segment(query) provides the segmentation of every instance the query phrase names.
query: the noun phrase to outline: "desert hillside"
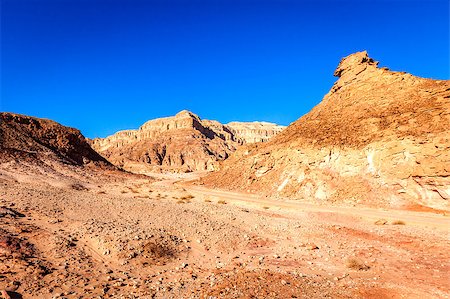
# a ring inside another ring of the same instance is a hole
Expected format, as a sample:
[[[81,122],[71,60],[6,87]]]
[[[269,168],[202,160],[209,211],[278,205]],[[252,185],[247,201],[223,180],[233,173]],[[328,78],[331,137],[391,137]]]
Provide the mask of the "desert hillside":
[[[201,119],[191,112],[185,110],[172,117],[168,117],[151,120],[142,125],[138,130],[131,130],[121,131],[111,136],[104,138],[96,138],[91,141],[92,147],[114,164],[127,170],[139,173],[143,172],[167,170],[175,172],[183,172],[209,170],[213,170],[218,161],[224,160],[242,144],[267,141],[281,131],[284,127],[270,123],[262,122],[245,123],[235,122],[225,125],[215,121]]]
[[[379,68],[378,63],[368,56],[366,52],[359,52],[342,59],[334,73],[339,78],[329,92],[317,106],[267,143],[243,148],[222,164],[220,171],[202,180],[209,186],[260,193],[268,195],[319,202],[345,202],[351,204],[361,203],[366,205],[416,208],[423,206],[449,210],[450,188],[450,81],[419,78],[407,73],[390,71],[386,68]]]
[[[57,161],[64,164],[81,166],[91,164],[107,166],[112,166],[109,162],[92,149],[80,131],[76,129],[63,126],[51,120],[36,118],[28,116],[4,112],[0,114],[0,159],[4,161],[11,160],[19,160],[44,161],[48,160]]]

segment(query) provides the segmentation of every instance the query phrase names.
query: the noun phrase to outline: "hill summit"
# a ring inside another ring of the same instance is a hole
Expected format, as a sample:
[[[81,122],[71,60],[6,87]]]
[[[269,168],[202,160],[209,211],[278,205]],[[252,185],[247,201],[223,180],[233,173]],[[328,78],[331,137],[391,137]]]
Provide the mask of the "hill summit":
[[[450,81],[426,79],[402,72],[393,72],[386,68],[379,68],[377,63],[365,51],[356,53],[342,59],[333,74],[339,78],[320,103],[307,114],[289,126],[266,144],[250,146],[237,152],[223,164],[220,171],[205,178],[204,183],[217,187],[261,193],[310,201],[341,201],[350,203],[361,202],[369,205],[396,206],[428,206],[436,208],[449,208],[450,193]]]

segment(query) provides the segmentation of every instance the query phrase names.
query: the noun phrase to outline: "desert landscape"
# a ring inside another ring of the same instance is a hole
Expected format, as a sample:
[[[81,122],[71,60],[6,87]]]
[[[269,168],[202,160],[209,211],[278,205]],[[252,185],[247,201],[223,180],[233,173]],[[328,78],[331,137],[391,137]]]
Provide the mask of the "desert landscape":
[[[380,67],[364,50],[343,58],[333,74],[339,78],[318,106],[287,127],[265,122],[235,122],[224,125],[216,121],[203,120],[192,112],[182,111],[175,116],[150,120],[136,130],[121,131],[106,138],[87,139],[77,130],[46,119],[6,112],[0,113],[0,298],[11,298],[450,298],[450,204],[450,81],[426,79]]]

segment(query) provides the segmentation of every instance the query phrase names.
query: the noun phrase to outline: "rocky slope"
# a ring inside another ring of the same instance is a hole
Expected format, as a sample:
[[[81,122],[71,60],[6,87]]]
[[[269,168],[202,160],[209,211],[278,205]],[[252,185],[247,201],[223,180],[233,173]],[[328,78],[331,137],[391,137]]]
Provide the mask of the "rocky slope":
[[[175,116],[157,119],[148,121],[137,130],[131,130],[121,131],[104,139],[96,138],[91,141],[92,147],[114,164],[125,169],[135,172],[155,171],[162,170],[181,171],[212,170],[218,161],[226,159],[239,145],[252,142],[266,141],[281,131],[284,127],[269,123],[258,122],[250,123],[232,123],[224,125],[216,121],[202,120],[196,115],[188,111],[182,111]]]
[[[38,163],[57,162],[68,165],[78,166],[93,165],[114,168],[109,162],[92,149],[80,131],[76,129],[63,126],[51,120],[37,118],[11,113],[0,113],[0,162],[15,161],[21,162],[30,161]]]
[[[217,187],[244,190],[298,199],[326,202],[334,201],[372,205],[417,208],[424,206],[448,210],[450,195],[450,81],[425,79],[402,72],[393,72],[385,68],[378,68],[378,64],[364,52],[359,52],[342,59],[334,74],[339,78],[320,104],[267,143],[241,149],[223,164],[220,171],[205,178],[203,183]]]

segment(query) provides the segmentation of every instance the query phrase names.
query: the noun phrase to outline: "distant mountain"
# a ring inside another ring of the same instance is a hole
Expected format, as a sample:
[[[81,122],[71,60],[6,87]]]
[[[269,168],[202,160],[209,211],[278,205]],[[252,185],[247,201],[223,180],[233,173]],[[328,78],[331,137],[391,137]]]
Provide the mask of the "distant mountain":
[[[148,121],[137,130],[130,130],[120,131],[106,138],[97,138],[90,141],[93,148],[115,165],[134,172],[158,171],[162,170],[178,172],[213,170],[216,166],[217,162],[226,159],[239,145],[256,142],[265,142],[283,130],[283,126],[265,122],[234,122],[226,125],[210,120],[203,120],[191,112],[184,110],[172,117],[160,118]]]
[[[213,173],[204,179],[205,184],[212,186],[312,201],[327,202],[336,201],[381,206],[407,206],[413,208],[420,206],[448,209],[450,200],[450,81],[419,78],[407,73],[390,71],[386,68],[378,68],[378,64],[364,52],[359,52],[342,59],[334,74],[339,78],[321,103],[268,142],[240,149],[222,164],[220,171]]]

